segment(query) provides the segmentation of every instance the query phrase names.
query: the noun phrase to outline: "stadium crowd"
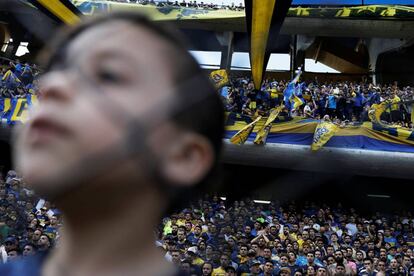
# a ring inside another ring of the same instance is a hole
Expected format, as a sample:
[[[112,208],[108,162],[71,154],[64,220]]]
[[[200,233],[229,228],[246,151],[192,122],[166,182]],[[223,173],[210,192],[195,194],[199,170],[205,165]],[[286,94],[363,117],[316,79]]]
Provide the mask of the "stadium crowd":
[[[397,82],[386,85],[375,85],[365,82],[341,82],[321,83],[317,81],[303,82],[296,85],[295,93],[302,102],[298,109],[284,110],[288,115],[319,119],[329,117],[332,121],[342,125],[352,124],[354,125],[369,120],[368,115],[371,105],[383,102],[388,103],[388,107],[381,117],[382,121],[410,128],[414,127],[411,121],[412,105],[414,101],[414,95],[413,90],[410,86],[400,87]],[[239,113],[250,116],[262,115],[267,116],[272,108],[285,102],[284,93],[290,81],[269,79],[265,79],[260,90],[254,89],[253,83],[248,77],[233,78],[230,85],[222,88],[221,93],[227,111]],[[21,63],[19,60],[2,65],[0,71],[0,97],[24,97],[28,94],[35,94],[38,86],[37,77],[40,71],[35,64]]]
[[[414,275],[413,256],[414,239],[413,230],[413,218],[410,212],[386,216],[379,213],[369,217],[358,214],[355,209],[338,206],[319,206],[313,203],[296,204],[292,203],[281,206],[275,201],[268,204],[260,204],[248,199],[229,203],[216,196],[209,198],[201,199],[191,207],[165,218],[160,226],[157,244],[165,253],[165,257],[190,275],[280,275],[284,276],[319,275]]]
[[[260,204],[248,199],[229,203],[214,196],[202,199],[189,208],[165,217],[156,232],[156,245],[165,252],[165,257],[190,275],[278,275],[287,276],[316,275],[414,275],[414,219],[411,213],[404,213],[388,216],[377,213],[371,216],[360,215],[355,210],[337,206],[317,205],[313,203],[280,205],[276,202]],[[59,242],[60,213],[48,202],[38,198],[27,188],[23,178],[13,171],[9,171],[5,177],[0,176],[0,262],[8,262],[50,249]],[[389,101],[389,111],[384,120],[405,125],[410,124],[410,107],[408,103],[414,99],[411,87],[399,87],[397,83],[376,86],[366,83],[343,82],[337,83],[320,83],[316,81],[298,84],[296,94],[304,101],[300,107],[292,111],[292,115],[318,119],[328,115],[334,120],[357,122],[365,121],[370,104]],[[265,80],[260,91],[254,89],[252,82],[246,78],[234,78],[231,85],[220,90],[228,110],[252,116],[256,114],[266,115],[271,108],[283,103],[283,92],[288,85],[287,81]],[[35,90],[38,71],[35,65],[23,64],[17,61],[7,63],[1,71],[1,97],[20,97]]]
[[[249,199],[229,202],[217,196],[206,197],[196,202],[190,207],[166,216],[155,231],[157,247],[164,252],[166,259],[176,265],[188,275],[276,275],[289,276],[312,275],[414,275],[414,236],[413,231],[414,219],[411,213],[406,212],[390,215],[377,213],[371,216],[360,215],[355,209],[342,207],[340,203],[336,206],[319,205],[307,202],[301,203],[290,202],[282,205],[277,202],[259,203]],[[4,178],[0,176],[0,262],[9,262],[48,250],[59,243],[59,230],[62,224],[59,211],[53,208],[50,203],[38,198],[26,186],[23,178],[14,171],[9,171]]]
[[[210,3],[202,1],[186,0],[175,1],[165,0],[156,0],[158,1],[152,0],[113,0],[111,1],[126,3],[137,3],[145,5],[155,5],[161,7],[191,8],[200,9],[215,9],[213,10],[223,9],[237,11],[241,11],[245,9],[241,1],[237,6],[234,2],[229,5]]]
[[[384,122],[395,123],[407,127],[412,128],[411,117],[411,106],[414,94],[412,88],[408,86],[404,87],[400,87],[397,82],[387,85],[375,85],[365,82],[358,83],[354,82],[320,83],[316,81],[311,82],[302,82],[297,85],[295,93],[302,102],[299,108],[292,109],[290,115],[319,119],[328,114],[331,120],[339,123],[354,124],[368,120],[368,112],[372,104],[377,104],[383,102],[388,103],[388,107],[381,118]],[[227,111],[240,113],[251,116],[258,115],[266,116],[271,108],[279,105],[284,102],[284,92],[289,83],[288,81],[279,81],[268,79],[264,81],[260,91],[255,89],[252,81],[247,78],[234,78],[231,83],[233,85],[222,88],[221,93],[223,97]]]
[[[12,98],[19,97],[24,97],[29,93],[33,94],[36,93],[37,87],[37,77],[40,72],[35,64],[23,63],[18,60],[14,61],[4,61],[0,66],[0,97],[8,97]]]
[[[36,197],[32,191],[26,187],[24,180],[14,171],[9,171],[5,177],[0,174],[0,236],[1,240],[0,253],[0,263],[4,263],[12,261],[17,258],[31,256],[38,252],[44,252],[51,248],[58,237],[58,229],[60,225],[59,211],[53,208],[50,203]]]

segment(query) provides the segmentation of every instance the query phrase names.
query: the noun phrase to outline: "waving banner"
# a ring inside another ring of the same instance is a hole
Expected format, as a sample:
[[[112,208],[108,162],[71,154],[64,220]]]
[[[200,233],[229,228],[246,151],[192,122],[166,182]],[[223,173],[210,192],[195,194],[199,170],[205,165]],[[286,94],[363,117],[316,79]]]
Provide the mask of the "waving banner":
[[[259,116],[252,122],[243,128],[234,135],[230,140],[231,143],[240,145],[245,143],[253,130],[256,124],[256,123],[263,117]]]
[[[317,126],[314,133],[313,142],[311,146],[311,150],[315,151],[319,149],[328,142],[331,137],[337,132],[338,128],[338,126],[331,122],[321,121]]]
[[[2,107],[2,112],[1,116],[2,122],[6,121],[7,124],[12,125],[18,123],[24,123],[28,118],[28,111],[31,106],[36,104],[38,100],[36,96],[30,94],[23,98],[0,98],[0,107]]]
[[[254,141],[255,144],[265,144],[266,142],[267,137],[272,125],[272,123],[278,116],[284,107],[285,106],[281,105],[271,110],[270,114],[262,128],[258,131],[256,137]]]
[[[210,74],[210,78],[213,82],[214,83],[216,88],[218,89],[225,85],[229,83],[229,80],[227,72],[225,69],[219,69],[221,70],[216,70],[211,72]]]
[[[273,144],[290,144],[308,146],[314,145],[314,149],[319,149],[324,146],[338,148],[366,149],[371,150],[414,153],[414,131],[410,129],[383,123],[379,124],[374,121],[339,126],[331,123],[327,126],[327,130],[319,131],[314,142],[316,129],[321,127],[319,120],[299,117],[290,118],[281,112],[278,116],[272,123],[267,132],[266,141],[266,145]],[[241,115],[236,113],[227,113],[225,139],[229,139],[252,122],[251,118],[245,115]],[[266,122],[268,118],[264,117],[255,123],[255,127],[249,132],[245,132],[243,137],[244,141],[249,140],[253,140],[262,134],[258,133]]]
[[[92,15],[107,12],[123,10],[135,10],[140,12],[157,21],[171,20],[238,20],[242,19],[244,23],[245,13],[243,8],[237,7],[233,9],[202,9],[184,5],[180,6],[163,3],[157,5],[110,1],[104,0],[71,0],[75,7],[84,15]],[[380,1],[376,2],[365,0],[364,6],[360,0],[358,4],[346,5],[338,4],[337,0],[332,0],[331,5],[319,4],[306,6],[306,4],[299,4],[297,0],[293,0],[292,4],[287,13],[287,17],[322,18],[362,19],[377,18],[397,19],[400,18],[414,18],[414,9],[412,0],[402,0],[397,2],[396,0],[390,0],[388,4]],[[44,0],[43,2],[54,2],[52,1]]]

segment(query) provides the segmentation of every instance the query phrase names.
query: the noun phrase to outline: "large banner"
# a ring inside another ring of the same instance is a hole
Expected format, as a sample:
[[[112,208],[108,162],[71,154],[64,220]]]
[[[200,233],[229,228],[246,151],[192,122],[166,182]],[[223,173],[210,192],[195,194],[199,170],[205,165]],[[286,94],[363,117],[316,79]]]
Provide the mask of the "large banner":
[[[330,18],[414,18],[414,0],[398,1],[387,1],[392,3],[386,6],[386,1],[373,1],[364,0],[364,6],[361,0],[357,1],[352,0],[343,2],[353,2],[357,6],[347,6],[352,4],[340,4],[341,1],[327,1],[339,4],[324,4],[324,7],[306,6],[309,5],[315,5],[316,1],[308,0],[310,1],[303,0],[303,4],[298,4],[301,0],[293,1],[292,7],[289,9],[287,17],[305,17]],[[170,5],[161,6],[136,4],[137,3],[123,3],[111,1],[98,0],[94,1],[86,0],[72,0],[73,4],[85,15],[92,15],[97,13],[122,10],[136,10],[145,14],[154,20],[162,21],[163,20],[205,20],[244,19],[246,12],[242,9],[238,10],[214,9],[193,8],[181,7]],[[293,6],[295,3],[301,7]]]
[[[2,123],[6,123],[12,125],[19,123],[23,123],[27,120],[28,116],[29,109],[31,106],[36,104],[38,100],[36,96],[30,94],[23,98],[0,98],[1,118]]]
[[[280,116],[274,120],[266,138],[266,144],[278,143],[279,144],[290,144],[312,146],[313,151],[323,147],[348,148],[386,151],[405,152],[414,153],[414,131],[409,129],[397,126],[380,124],[374,120],[371,122],[365,122],[361,124],[342,126],[335,126],[331,123],[324,123],[323,121],[298,117],[290,118],[284,116]],[[247,116],[234,113],[227,114],[225,139],[230,139],[252,122],[253,118]],[[264,117],[256,121],[252,130],[244,140],[253,143],[262,128],[268,119]]]

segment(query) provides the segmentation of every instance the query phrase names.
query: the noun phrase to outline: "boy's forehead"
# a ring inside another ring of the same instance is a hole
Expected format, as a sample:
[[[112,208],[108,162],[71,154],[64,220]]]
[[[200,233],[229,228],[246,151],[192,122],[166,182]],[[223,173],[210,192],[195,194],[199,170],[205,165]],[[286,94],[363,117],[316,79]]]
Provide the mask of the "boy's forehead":
[[[151,70],[151,66],[165,67],[165,60],[163,55],[166,53],[171,53],[171,47],[160,37],[147,28],[119,20],[115,20],[96,25],[88,28],[73,39],[69,44],[67,54],[68,60],[80,60],[98,56],[105,54],[109,54],[120,57],[125,56],[130,62],[137,61],[147,70]]]

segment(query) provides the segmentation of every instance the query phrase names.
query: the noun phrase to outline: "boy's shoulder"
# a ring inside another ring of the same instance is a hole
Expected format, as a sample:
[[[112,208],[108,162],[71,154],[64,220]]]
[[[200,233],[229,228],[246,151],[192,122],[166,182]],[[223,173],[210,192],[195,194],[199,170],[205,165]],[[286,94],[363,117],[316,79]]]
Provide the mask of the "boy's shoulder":
[[[7,264],[0,265],[0,275],[9,276],[19,276],[23,275],[32,276],[40,276],[42,267],[45,259],[46,259],[47,253],[39,253],[33,256],[26,257],[6,263]]]

